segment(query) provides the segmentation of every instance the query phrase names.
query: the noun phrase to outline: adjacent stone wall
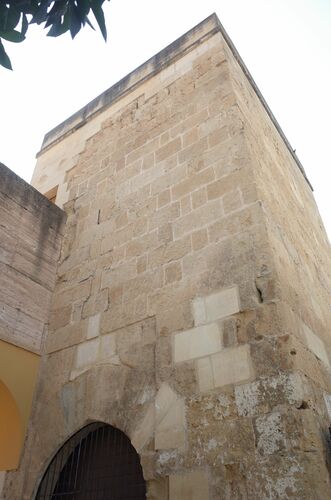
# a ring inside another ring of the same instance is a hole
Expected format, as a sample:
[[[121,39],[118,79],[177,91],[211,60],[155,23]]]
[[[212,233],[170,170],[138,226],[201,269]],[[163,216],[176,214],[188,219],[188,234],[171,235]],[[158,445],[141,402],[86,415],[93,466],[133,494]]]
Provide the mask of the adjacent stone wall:
[[[59,257],[64,218],[64,213],[6,167],[0,163],[0,207],[1,213],[0,236],[0,301],[1,305],[0,326],[0,338],[8,342],[40,354],[44,327],[48,320],[51,297],[55,284],[57,262]]]
[[[12,398],[11,403],[17,410],[17,422],[6,420],[11,418],[11,413],[2,408],[2,425],[7,431],[8,443],[1,443],[1,467],[7,469],[16,468],[26,433],[43,343],[44,332],[48,322],[52,292],[55,286],[56,268],[59,256],[65,215],[63,211],[49,202],[46,198],[0,163],[0,380]],[[5,476],[5,471],[1,471],[0,497]]]
[[[288,348],[290,333],[284,292],[289,285],[274,245],[272,214],[276,212],[259,168],[258,158],[274,155],[273,147],[264,145],[255,153],[254,133],[263,135],[264,123],[271,127],[270,119],[257,101],[261,132],[246,110],[245,101],[255,98],[223,36],[218,21],[213,17],[201,32],[201,38],[161,70],[105,111],[100,128],[86,142],[66,174],[67,220],[46,345],[31,426],[20,471],[7,480],[6,498],[30,500],[51,457],[66,439],[91,420],[104,421],[126,432],[140,455],[150,499],[165,500],[308,498],[328,499],[330,487],[326,465],[326,438],[321,433],[319,418],[326,410],[309,404],[308,394],[311,389],[302,371],[293,362],[297,347]],[[297,163],[290,166],[306,196],[311,197]],[[281,154],[291,163],[286,146],[273,130]],[[300,315],[308,328],[313,326]],[[51,155],[51,145],[44,154]]]

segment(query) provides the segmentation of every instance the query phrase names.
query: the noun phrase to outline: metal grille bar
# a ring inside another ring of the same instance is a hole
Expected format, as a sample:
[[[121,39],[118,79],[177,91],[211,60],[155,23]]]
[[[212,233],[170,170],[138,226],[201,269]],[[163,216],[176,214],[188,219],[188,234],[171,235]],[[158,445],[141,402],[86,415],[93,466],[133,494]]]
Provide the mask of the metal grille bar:
[[[138,454],[125,434],[112,426],[101,423],[93,423],[83,428],[65,443],[54,457],[43,477],[34,500],[146,500],[146,487]]]

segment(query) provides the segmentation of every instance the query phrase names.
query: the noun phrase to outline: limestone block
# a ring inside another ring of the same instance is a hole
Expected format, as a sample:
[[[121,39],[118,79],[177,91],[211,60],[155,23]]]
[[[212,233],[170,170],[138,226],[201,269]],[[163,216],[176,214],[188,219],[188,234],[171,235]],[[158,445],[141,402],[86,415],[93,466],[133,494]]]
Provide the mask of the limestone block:
[[[155,401],[155,449],[164,449],[179,448],[185,445],[185,413],[184,401],[166,384],[162,384],[157,394]]]
[[[197,208],[207,202],[207,195],[204,187],[199,191],[195,191],[193,194],[193,191],[210,182],[214,179],[214,173],[212,168],[208,168],[196,174],[191,176],[175,186],[172,190],[172,195],[174,200],[182,197],[192,192],[192,202],[193,208]],[[187,149],[195,148],[199,151],[199,143],[195,143],[192,147]]]
[[[237,189],[228,193],[223,196],[223,203],[224,213],[226,214],[239,209],[242,205],[241,195],[240,190]]]
[[[99,352],[99,361],[104,362],[112,362],[117,361],[116,365],[118,362],[119,364],[119,358],[115,359],[114,358],[116,355],[116,335],[114,334],[108,334],[100,337]]]
[[[169,482],[168,477],[156,477],[158,478],[150,479],[147,483],[147,499],[150,500],[169,500],[169,488],[168,484]]]
[[[160,387],[155,400],[156,416],[156,424],[158,425],[167,412],[169,408],[175,404],[178,398],[177,394],[173,391],[169,385],[164,382]]]
[[[200,207],[175,221],[173,226],[174,230],[174,234],[175,238],[179,238],[185,234],[201,228],[203,226],[211,223],[219,219],[222,215],[222,206],[220,200],[216,199]]]
[[[208,150],[208,142],[206,137],[202,137],[199,141],[184,149],[178,154],[179,163],[182,163],[196,158],[200,158],[204,151]],[[212,179],[213,181],[213,177],[212,175]]]
[[[225,319],[222,324],[223,326],[223,343],[224,347],[230,347],[234,346],[237,342],[237,338],[238,324],[236,319],[232,317]]]
[[[199,325],[227,317],[240,311],[239,295],[237,286],[233,286],[211,295],[194,299],[192,305],[195,324]]]
[[[138,257],[137,262],[137,273],[139,274],[145,272],[147,268],[147,256],[145,255],[141,255],[143,256]]]
[[[196,126],[194,127],[183,134],[183,147],[185,148],[189,146],[198,141],[199,137],[198,130],[198,126]]]
[[[99,335],[100,325],[100,313],[99,313],[89,318],[87,333],[87,339],[91,339]]]
[[[191,212],[192,210],[191,202],[191,198],[190,195],[187,195],[180,199],[181,215],[182,216],[183,216]]]
[[[76,368],[80,368],[95,363],[97,360],[99,345],[99,339],[96,338],[87,342],[78,345],[77,349],[76,358]]]
[[[158,239],[161,244],[169,243],[169,242],[173,241],[172,225],[169,222],[158,228]]]
[[[154,152],[147,154],[143,159],[143,164],[142,166],[143,170],[149,169],[149,168],[153,167],[155,163]]]
[[[207,203],[207,196],[205,187],[202,188],[196,191],[191,194],[192,202],[192,208],[195,209]]]
[[[209,354],[219,352],[222,348],[220,328],[216,323],[212,323],[212,324],[200,326],[186,331],[175,334],[174,339],[174,358],[175,362],[181,362],[205,356]]]
[[[47,335],[45,345],[45,352],[49,353],[72,346],[81,342],[86,339],[87,324],[87,320],[82,320],[84,321],[74,322],[65,326],[54,332],[51,332]]]
[[[155,429],[155,449],[163,449],[180,448],[184,446],[185,442],[184,413],[184,402],[179,400],[168,410],[168,411],[160,423]]]
[[[72,310],[72,307],[73,306],[69,305],[65,307],[60,309],[51,311],[51,313],[49,323],[49,329],[53,331],[58,329],[66,325],[70,322]]]
[[[174,262],[165,267],[165,283],[168,284],[172,283],[176,281],[180,281],[182,277],[181,265],[180,262]]]
[[[151,404],[148,409],[142,421],[133,434],[131,440],[132,444],[137,451],[138,452],[143,448],[146,443],[150,440],[152,436],[154,431],[155,421],[155,411],[154,404]]]
[[[192,233],[192,247],[194,251],[200,250],[208,244],[208,236],[206,228]]]
[[[89,280],[82,283],[79,283],[79,285],[68,288],[59,292],[55,292],[53,298],[53,308],[58,309],[64,307],[73,302],[82,299],[86,299],[90,294],[91,285],[91,281]]]
[[[241,345],[241,346],[225,349],[218,353],[211,356],[212,367],[213,369],[215,387],[219,387],[231,384],[241,383],[247,381],[253,377],[253,370],[251,365],[249,345]]]
[[[212,365],[210,356],[197,360],[197,370],[199,386],[200,391],[202,392],[214,389],[214,379]]]
[[[158,265],[180,259],[191,251],[191,242],[190,237],[186,237],[173,241],[172,241],[153,250],[149,254],[149,265],[152,267],[158,266]]]
[[[195,325],[201,325],[205,323],[206,323],[206,313],[205,298],[203,297],[199,297],[195,299],[194,299],[192,303],[192,309]]]
[[[208,322],[225,317],[240,311],[238,289],[235,285],[234,287],[229,288],[215,294],[213,294],[205,298],[206,314],[206,319]]]
[[[169,475],[169,500],[209,500],[209,492],[207,471],[199,470],[185,474]]]
[[[320,338],[306,325],[302,322],[302,329],[308,348],[325,364],[330,367],[330,364],[327,353],[324,343],[321,338]]]
[[[176,202],[169,205],[164,206],[152,214],[149,220],[149,230],[151,231],[159,227],[176,219],[180,216],[180,202]]]
[[[177,138],[172,141],[158,149],[155,154],[156,161],[158,162],[162,161],[176,153],[181,149],[181,138]]]
[[[189,301],[184,303],[176,305],[169,310],[162,310],[156,315],[157,321],[157,326],[158,330],[161,335],[166,335],[173,332],[181,330],[186,330],[193,327],[193,319],[191,314],[190,305]]]
[[[170,203],[171,199],[170,189],[168,188],[160,193],[158,196],[157,200],[158,208],[160,208]]]

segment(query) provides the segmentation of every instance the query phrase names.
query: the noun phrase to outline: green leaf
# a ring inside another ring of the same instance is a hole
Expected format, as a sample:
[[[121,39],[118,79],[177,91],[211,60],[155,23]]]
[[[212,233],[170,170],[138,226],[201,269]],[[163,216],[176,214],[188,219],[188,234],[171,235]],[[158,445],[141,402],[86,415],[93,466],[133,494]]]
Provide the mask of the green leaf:
[[[13,30],[12,31],[4,32],[0,32],[0,37],[6,40],[11,42],[18,43],[22,42],[25,38],[24,34],[20,33],[19,31]]]
[[[7,20],[9,9],[5,4],[0,1],[0,30],[5,30],[6,28]]]
[[[28,27],[28,22],[26,14],[23,14],[22,17],[22,23],[21,32],[24,36],[26,34]]]
[[[12,66],[9,58],[5,51],[5,50],[1,41],[0,39],[0,65],[1,65],[7,69],[12,70]]]
[[[95,28],[94,27],[88,18],[87,16],[86,18],[86,22],[95,32]]]
[[[43,0],[40,4],[35,12],[31,21],[30,20],[30,24],[35,24],[33,23],[40,24],[47,20],[48,10],[49,4],[52,3],[48,0]]]
[[[88,15],[90,9],[89,0],[80,0],[77,4],[76,13],[79,18],[81,22],[81,24],[85,24],[87,15]]]
[[[107,40],[107,32],[105,22],[104,14],[100,3],[95,1],[92,4],[92,10],[98,24],[101,32],[105,41]]]
[[[77,9],[78,11],[78,8],[71,6],[70,11],[70,21],[69,23],[70,27],[70,31],[72,39],[74,39],[77,34],[80,30],[82,25],[80,18],[76,10]]]
[[[62,17],[64,16],[68,9],[67,0],[58,0],[57,3],[56,1],[49,12],[48,11],[45,27],[46,28],[56,23],[61,23],[62,25]]]
[[[47,36],[56,37],[57,37],[65,33],[69,28],[69,26],[64,24],[65,23],[59,24],[61,23],[54,23],[50,30],[48,31]]]
[[[11,4],[8,9],[7,12],[6,22],[4,27],[4,31],[10,31],[14,29],[17,25],[19,22],[21,14],[19,10],[15,7],[17,6]]]
[[[47,34],[47,36],[57,37],[63,34],[69,30],[69,27],[70,17],[68,10],[63,17],[63,22],[57,22],[53,24],[53,25]]]

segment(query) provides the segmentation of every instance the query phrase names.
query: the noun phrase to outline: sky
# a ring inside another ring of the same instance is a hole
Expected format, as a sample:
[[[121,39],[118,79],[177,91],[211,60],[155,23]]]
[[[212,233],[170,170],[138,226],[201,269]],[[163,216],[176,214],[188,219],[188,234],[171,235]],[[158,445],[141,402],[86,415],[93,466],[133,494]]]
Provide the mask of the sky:
[[[33,26],[29,29],[26,40],[21,44],[6,43],[6,47],[14,68],[13,73],[0,67],[0,160],[29,183],[36,162],[35,156],[40,148],[44,134],[64,120],[149,58],[211,14],[216,12],[304,167],[308,177],[314,188],[314,194],[330,239],[331,233],[331,167],[329,150],[331,141],[331,0],[325,0],[119,0],[112,0],[104,6],[109,40],[104,42],[100,33],[87,27],[72,41],[69,34],[54,39],[47,36],[42,27]]]

